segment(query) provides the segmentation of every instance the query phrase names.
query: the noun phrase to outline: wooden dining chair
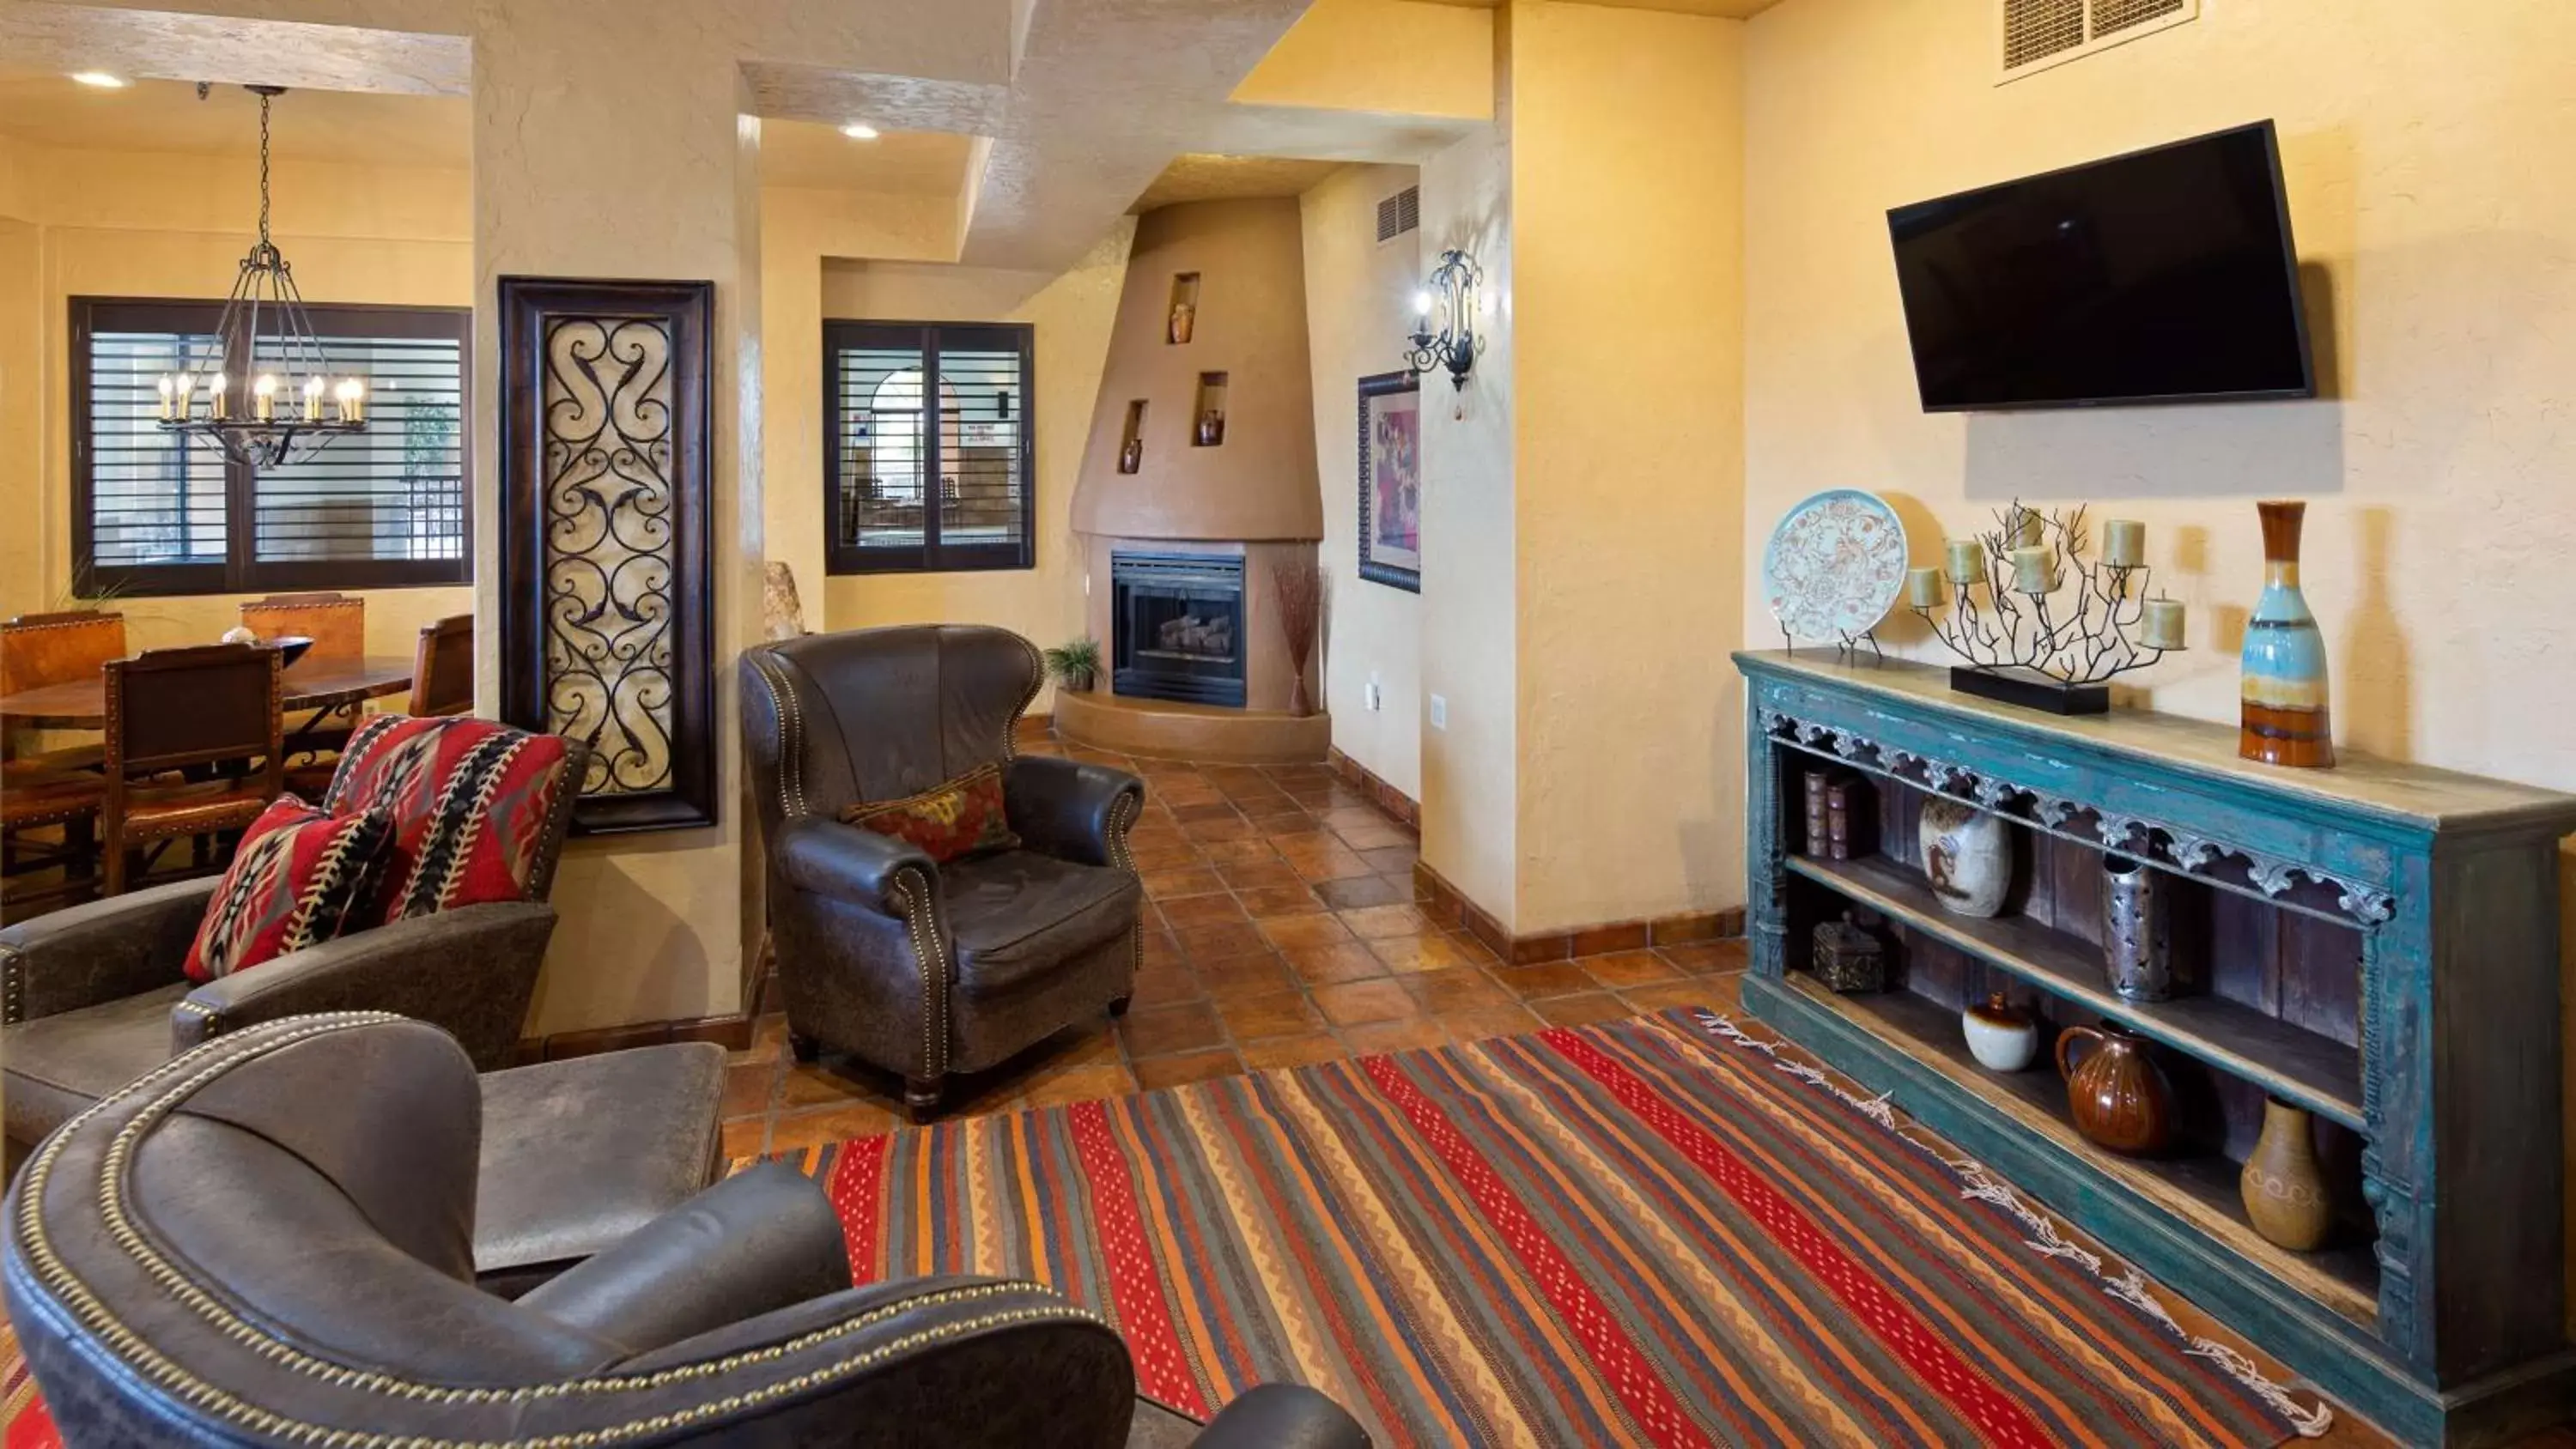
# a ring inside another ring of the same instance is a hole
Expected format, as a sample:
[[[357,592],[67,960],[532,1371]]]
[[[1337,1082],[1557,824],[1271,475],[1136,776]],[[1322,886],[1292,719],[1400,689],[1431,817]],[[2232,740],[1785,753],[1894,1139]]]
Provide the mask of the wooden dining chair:
[[[125,623],[122,613],[86,610],[16,616],[0,624],[0,695],[51,685],[97,679],[106,661],[123,657],[127,651]],[[94,742],[45,749],[19,748],[10,731],[0,730],[0,783],[31,772],[97,769],[102,753]]]
[[[365,600],[327,591],[271,595],[267,598],[242,602],[239,606],[240,623],[268,643],[282,637],[306,637],[314,642],[305,657],[356,662],[365,657]]]
[[[356,663],[365,658],[365,600],[330,591],[272,594],[264,599],[244,601],[239,606],[240,622],[266,644],[290,636],[313,640],[302,659]],[[362,706],[352,705],[300,714],[287,721],[287,736],[306,766],[327,772],[362,716]]]
[[[440,716],[471,713],[474,702],[473,616],[469,614],[443,618],[423,627],[419,633],[408,713],[414,716]]]
[[[147,651],[106,665],[104,795],[101,817],[107,895],[123,893],[136,853],[151,848],[154,858],[173,841],[246,828],[281,791],[283,778],[282,657],[272,648],[235,644]],[[215,774],[211,779],[173,778],[192,768]],[[243,763],[256,760],[251,773],[241,773]]]

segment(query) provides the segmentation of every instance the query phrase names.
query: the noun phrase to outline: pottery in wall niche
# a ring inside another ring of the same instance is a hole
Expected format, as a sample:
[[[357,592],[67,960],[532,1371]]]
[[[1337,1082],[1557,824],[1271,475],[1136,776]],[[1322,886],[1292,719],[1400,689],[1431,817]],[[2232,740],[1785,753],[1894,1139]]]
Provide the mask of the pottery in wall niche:
[[[2063,1031],[2056,1044],[2056,1060],[2068,1086],[2070,1113],[2078,1132],[2097,1145],[2129,1155],[2151,1156],[2165,1151],[2173,1141],[2178,1108],[2170,1083],[2150,1055],[2144,1039],[2113,1024],[2100,1027],[2076,1026]]]
[[[2263,1130],[2240,1175],[2241,1197],[2253,1227],[2267,1240],[2292,1251],[2311,1251],[2325,1244],[2334,1224],[2331,1198],[2315,1151],[2310,1113],[2277,1100],[2267,1099]]]
[[[1918,844],[1927,879],[1941,905],[1951,913],[1974,917],[1993,917],[2000,912],[2011,884],[2013,854],[2010,830],[2003,819],[1958,801],[1938,798],[1924,802],[1918,826]]]

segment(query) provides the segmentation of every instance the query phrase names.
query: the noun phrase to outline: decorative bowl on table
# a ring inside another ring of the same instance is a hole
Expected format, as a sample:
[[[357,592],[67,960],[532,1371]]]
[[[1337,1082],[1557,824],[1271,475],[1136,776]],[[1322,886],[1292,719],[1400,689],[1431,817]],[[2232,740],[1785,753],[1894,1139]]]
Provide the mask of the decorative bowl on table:
[[[292,668],[297,662],[313,645],[314,639],[304,636],[281,636],[267,642],[281,653],[281,668]]]

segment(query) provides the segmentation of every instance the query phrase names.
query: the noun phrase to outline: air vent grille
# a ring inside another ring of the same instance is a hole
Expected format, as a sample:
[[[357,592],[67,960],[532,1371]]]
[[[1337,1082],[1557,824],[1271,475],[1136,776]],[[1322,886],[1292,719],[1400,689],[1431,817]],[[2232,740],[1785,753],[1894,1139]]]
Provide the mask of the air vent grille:
[[[2198,15],[2200,0],[1998,0],[2000,27],[1998,83],[2055,66],[2194,19]]]
[[[2185,0],[2092,0],[2091,37],[2098,38],[2114,34],[2177,15],[2185,9]]]
[[[2085,40],[2085,0],[2004,0],[2003,66],[2008,71],[2022,68],[2036,61],[2081,47]]]
[[[1419,187],[1406,188],[1382,200],[1377,207],[1376,240],[1382,244],[1419,227]]]

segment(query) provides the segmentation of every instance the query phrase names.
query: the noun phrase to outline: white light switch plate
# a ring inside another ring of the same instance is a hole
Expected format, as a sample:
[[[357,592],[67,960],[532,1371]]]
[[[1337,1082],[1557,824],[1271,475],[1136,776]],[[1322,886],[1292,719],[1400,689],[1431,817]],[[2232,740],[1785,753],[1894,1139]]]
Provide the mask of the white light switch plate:
[[[1431,726],[1436,729],[1445,730],[1447,722],[1447,704],[1444,696],[1432,693],[1429,697],[1429,717]]]

